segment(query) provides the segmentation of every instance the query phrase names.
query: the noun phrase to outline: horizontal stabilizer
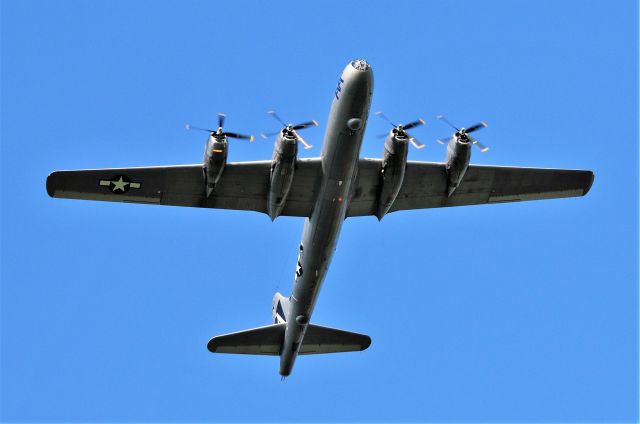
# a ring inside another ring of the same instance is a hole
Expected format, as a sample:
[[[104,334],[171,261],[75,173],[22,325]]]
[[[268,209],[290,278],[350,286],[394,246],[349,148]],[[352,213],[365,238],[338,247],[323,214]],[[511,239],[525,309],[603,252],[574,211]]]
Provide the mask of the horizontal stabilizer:
[[[307,329],[299,354],[303,355],[310,354],[335,353],[340,352],[361,351],[367,349],[371,343],[370,337],[366,335],[337,329],[310,324]]]
[[[208,346],[209,351],[216,353],[265,355],[279,355],[284,339],[286,323],[280,323],[214,337],[209,341]],[[309,324],[299,352],[300,355],[357,351],[366,350],[371,344],[370,336],[332,328]]]
[[[208,343],[208,350],[215,353],[247,354],[260,355],[279,355],[284,338],[286,323],[280,323],[242,331],[214,337]]]

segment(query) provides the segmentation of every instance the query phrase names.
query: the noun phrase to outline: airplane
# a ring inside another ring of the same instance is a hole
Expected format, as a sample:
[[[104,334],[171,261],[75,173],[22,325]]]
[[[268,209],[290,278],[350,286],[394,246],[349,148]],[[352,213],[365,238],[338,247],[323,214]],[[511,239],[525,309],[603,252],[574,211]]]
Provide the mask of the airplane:
[[[381,159],[360,158],[360,149],[368,120],[373,89],[373,72],[369,63],[361,58],[348,63],[339,78],[333,95],[320,158],[297,158],[298,143],[309,146],[297,131],[318,124],[314,121],[296,125],[287,124],[274,112],[268,112],[284,126],[277,134],[272,160],[227,163],[228,138],[253,140],[251,136],[223,131],[224,115],[219,114],[218,129],[209,131],[203,164],[63,171],[52,172],[45,183],[50,197],[265,212],[273,221],[279,216],[305,217],[305,222],[297,257],[291,296],[275,293],[272,302],[272,324],[214,337],[208,343],[208,350],[216,353],[280,356],[279,372],[283,379],[290,375],[298,355],[359,351],[367,349],[371,343],[370,336],[309,323],[335,249],[342,226],[347,217],[376,216],[380,221],[388,213],[407,210],[585,196],[594,182],[593,171],[478,165],[470,164],[470,146],[479,144],[468,133],[487,125],[482,123],[467,129],[459,129],[449,138],[445,163],[407,161],[408,145],[424,146],[406,131],[422,124],[422,119],[402,126],[389,121],[393,127],[386,136]]]

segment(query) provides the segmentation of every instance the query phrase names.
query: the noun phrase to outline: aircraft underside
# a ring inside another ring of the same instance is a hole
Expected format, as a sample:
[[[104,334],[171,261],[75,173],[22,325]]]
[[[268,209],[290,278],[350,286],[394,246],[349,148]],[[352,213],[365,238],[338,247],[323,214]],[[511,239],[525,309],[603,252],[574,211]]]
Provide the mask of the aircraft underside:
[[[386,135],[382,159],[362,159],[359,155],[368,117],[373,89],[373,74],[370,65],[363,60],[354,60],[345,67],[334,93],[325,133],[322,153],[319,158],[297,159],[298,143],[305,148],[311,147],[297,132],[317,124],[316,120],[294,125],[285,123],[275,112],[268,112],[285,126],[276,135],[273,159],[269,161],[227,163],[228,138],[254,139],[250,136],[222,130],[226,116],[219,114],[217,130],[209,130],[203,164],[152,167],[122,168],[54,172],[47,177],[47,191],[51,197],[254,211],[265,213],[273,220],[281,215],[306,217],[296,265],[291,295],[286,297],[276,292],[272,304],[272,323],[265,326],[215,337],[208,342],[210,352],[280,356],[280,375],[289,376],[298,355],[367,350],[372,341],[367,335],[311,324],[310,319],[346,217],[375,215],[380,220],[388,213],[404,210],[583,196],[590,190],[594,177],[592,171],[470,165],[471,147],[475,145],[483,152],[489,149],[468,134],[486,126],[484,122],[461,130],[449,123],[456,131],[447,142],[447,155],[444,163],[407,161],[408,146],[425,147],[407,131],[423,124],[422,119],[399,126],[381,114],[394,128]]]

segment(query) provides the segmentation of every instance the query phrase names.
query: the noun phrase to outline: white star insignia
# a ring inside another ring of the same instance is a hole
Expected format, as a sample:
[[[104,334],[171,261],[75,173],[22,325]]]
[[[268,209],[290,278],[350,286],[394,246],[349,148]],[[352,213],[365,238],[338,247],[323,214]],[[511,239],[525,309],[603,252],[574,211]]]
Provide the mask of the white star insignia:
[[[110,180],[99,180],[99,185],[108,188],[112,193],[119,194],[123,194],[129,191],[129,189],[140,189],[143,183],[137,182],[131,182],[128,177],[121,175],[119,176],[115,176]]]
[[[118,181],[112,181],[113,185],[114,183],[114,187],[112,190],[114,193],[117,189],[123,192],[125,191],[126,184],[127,186],[129,183],[124,181],[122,176],[121,175]]]

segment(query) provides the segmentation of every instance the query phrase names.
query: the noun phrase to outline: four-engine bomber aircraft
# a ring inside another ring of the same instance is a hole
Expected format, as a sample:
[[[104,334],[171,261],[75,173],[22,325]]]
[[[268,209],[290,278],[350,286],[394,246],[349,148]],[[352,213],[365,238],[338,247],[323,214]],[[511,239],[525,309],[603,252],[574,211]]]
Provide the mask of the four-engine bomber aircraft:
[[[227,138],[250,138],[222,130],[224,115],[219,116],[218,131],[210,131],[203,164],[151,167],[67,171],[55,171],[47,177],[47,192],[53,197],[256,211],[268,214],[272,220],[280,216],[306,217],[298,255],[292,293],[288,298],[276,292],[272,304],[272,324],[212,338],[207,345],[210,352],[280,356],[280,374],[284,377],[291,373],[297,355],[365,350],[371,343],[369,336],[311,324],[310,318],[333,254],[342,225],[347,217],[374,215],[379,219],[391,211],[582,196],[590,190],[594,177],[592,171],[470,165],[470,146],[479,143],[467,133],[480,127],[457,130],[448,141],[446,161],[442,163],[407,161],[408,143],[423,146],[405,131],[424,122],[416,121],[406,125],[396,125],[386,136],[382,159],[361,159],[359,154],[369,112],[373,86],[372,68],[365,60],[354,60],[347,65],[339,79],[328,118],[322,153],[319,158],[297,159],[298,142],[308,146],[296,131],[315,124],[315,120],[297,125],[287,125],[277,134],[272,161],[226,163],[228,149]]]

